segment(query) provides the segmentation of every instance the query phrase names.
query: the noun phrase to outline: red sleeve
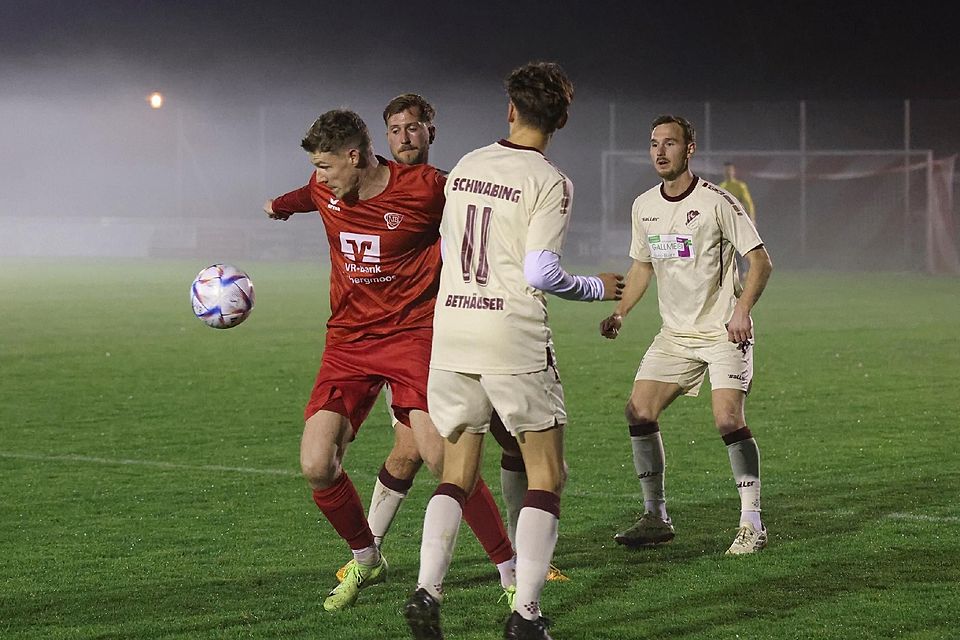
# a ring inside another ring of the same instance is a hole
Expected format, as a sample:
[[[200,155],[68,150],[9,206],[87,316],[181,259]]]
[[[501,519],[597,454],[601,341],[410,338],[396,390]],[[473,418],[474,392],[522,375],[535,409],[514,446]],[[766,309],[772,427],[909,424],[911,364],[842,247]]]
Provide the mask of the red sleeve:
[[[311,197],[311,188],[309,184],[296,190],[287,193],[274,199],[272,205],[273,211],[277,213],[283,213],[287,214],[311,212],[318,210]]]

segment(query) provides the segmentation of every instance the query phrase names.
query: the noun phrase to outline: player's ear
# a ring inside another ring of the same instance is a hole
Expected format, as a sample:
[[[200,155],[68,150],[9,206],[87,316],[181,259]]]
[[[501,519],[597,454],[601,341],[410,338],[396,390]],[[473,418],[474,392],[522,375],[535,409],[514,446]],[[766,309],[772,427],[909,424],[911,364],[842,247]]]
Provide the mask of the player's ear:
[[[428,125],[429,140],[429,144],[433,144],[433,143],[435,139],[435,126],[431,125],[429,127]]]
[[[565,113],[558,122],[557,127],[556,125],[556,130],[559,130],[563,128],[567,122],[568,118],[568,114]]]
[[[355,167],[360,166],[362,160],[362,156],[359,149],[352,148],[348,150],[348,158],[351,164],[351,166]]]
[[[508,101],[508,107],[507,120],[509,124],[515,122],[517,115],[517,111],[515,106],[512,101]]]

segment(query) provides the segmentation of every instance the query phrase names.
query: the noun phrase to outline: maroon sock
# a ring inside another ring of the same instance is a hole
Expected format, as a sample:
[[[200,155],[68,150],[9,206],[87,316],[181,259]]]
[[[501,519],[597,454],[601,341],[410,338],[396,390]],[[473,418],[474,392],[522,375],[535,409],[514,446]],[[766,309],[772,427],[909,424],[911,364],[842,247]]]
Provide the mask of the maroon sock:
[[[489,489],[482,478],[478,478],[477,485],[473,493],[466,501],[463,507],[463,517],[474,533],[494,565],[512,559],[514,552],[506,532],[499,509]]]
[[[313,500],[337,532],[349,545],[351,549],[358,550],[374,545],[374,540],[368,525],[358,493],[345,471],[338,480],[330,487],[326,489],[314,489],[313,494]]]

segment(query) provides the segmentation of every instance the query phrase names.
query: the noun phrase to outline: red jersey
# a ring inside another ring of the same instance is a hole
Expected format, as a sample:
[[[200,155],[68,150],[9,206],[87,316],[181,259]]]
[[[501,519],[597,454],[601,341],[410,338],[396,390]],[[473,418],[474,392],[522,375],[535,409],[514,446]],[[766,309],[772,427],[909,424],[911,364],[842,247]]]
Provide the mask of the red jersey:
[[[445,175],[430,165],[403,165],[378,157],[379,162],[390,167],[390,177],[386,188],[374,197],[349,203],[336,197],[327,186],[317,181],[315,173],[307,185],[273,200],[273,210],[279,213],[296,213],[318,210],[324,223],[329,243],[331,268],[330,297],[331,315],[327,323],[327,344],[393,334],[398,331],[416,328],[431,328],[440,271],[439,226],[444,205]]]

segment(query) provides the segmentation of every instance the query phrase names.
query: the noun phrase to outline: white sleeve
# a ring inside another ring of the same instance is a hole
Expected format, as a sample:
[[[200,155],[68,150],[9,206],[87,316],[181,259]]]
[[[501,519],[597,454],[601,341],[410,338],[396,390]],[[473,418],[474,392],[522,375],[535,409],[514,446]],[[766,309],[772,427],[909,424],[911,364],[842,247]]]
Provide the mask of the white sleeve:
[[[560,257],[555,253],[544,250],[527,252],[524,262],[524,274],[529,286],[565,299],[584,301],[602,300],[604,295],[604,286],[600,278],[596,276],[578,276],[567,273],[560,264]]]

